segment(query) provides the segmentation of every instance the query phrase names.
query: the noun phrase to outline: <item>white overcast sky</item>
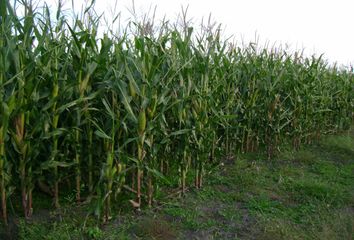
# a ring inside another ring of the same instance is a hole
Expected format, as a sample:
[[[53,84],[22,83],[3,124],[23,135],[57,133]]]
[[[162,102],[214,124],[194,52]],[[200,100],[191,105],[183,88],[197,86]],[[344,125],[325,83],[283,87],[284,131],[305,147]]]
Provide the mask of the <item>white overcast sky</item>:
[[[325,54],[325,58],[332,62],[337,62],[345,65],[354,64],[354,0],[134,0],[136,13],[141,14],[152,12],[156,5],[156,19],[164,17],[173,21],[181,11],[181,7],[188,7],[188,17],[193,19],[194,24],[199,24],[202,17],[207,18],[211,13],[212,19],[223,25],[226,36],[234,35],[236,41],[241,42],[242,38],[246,42],[255,40],[256,35],[262,43],[267,41],[271,44],[289,44],[292,49],[305,49],[306,54]],[[96,0],[95,8],[98,13],[103,12],[105,17],[109,19],[111,13],[117,1],[117,11],[121,13],[123,21],[132,15],[127,11],[132,8],[132,0],[100,0]],[[75,8],[79,8],[86,0],[74,0]],[[56,0],[44,0],[54,8]],[[66,9],[71,8],[71,0],[66,0]]]

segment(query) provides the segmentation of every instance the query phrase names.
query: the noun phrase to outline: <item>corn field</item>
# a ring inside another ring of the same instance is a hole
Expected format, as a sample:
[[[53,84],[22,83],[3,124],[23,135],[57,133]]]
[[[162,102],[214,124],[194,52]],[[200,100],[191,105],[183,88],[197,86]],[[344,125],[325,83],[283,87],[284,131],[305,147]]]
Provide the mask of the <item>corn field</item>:
[[[98,206],[95,212],[104,222],[110,219],[114,204],[119,204],[117,196],[134,193],[135,198],[130,200],[134,208],[153,205],[157,187],[172,177],[177,178],[179,183],[177,187],[183,196],[188,186],[202,187],[207,169],[220,163],[223,157],[245,152],[264,151],[270,158],[280,150],[281,144],[288,143],[298,150],[302,145],[317,141],[321,135],[349,129],[353,123],[354,95],[354,80],[353,69],[345,70],[329,65],[320,57],[305,57],[300,52],[291,54],[279,49],[261,49],[251,44],[247,47],[239,47],[223,39],[217,26],[198,31],[186,23],[178,25],[165,22],[158,26],[152,26],[147,22],[131,22],[121,34],[114,34],[111,29],[101,36],[98,31],[100,19],[87,8],[82,18],[78,17],[71,23],[60,8],[54,14],[48,7],[36,8],[26,1],[16,1],[24,13],[18,14],[17,7],[9,1],[1,1],[0,56],[0,181],[2,218],[6,225],[9,201],[20,201],[24,218],[30,218],[33,212],[33,195],[43,190],[53,198],[53,208],[60,208],[62,196],[68,193],[68,182],[78,204],[91,200]]]

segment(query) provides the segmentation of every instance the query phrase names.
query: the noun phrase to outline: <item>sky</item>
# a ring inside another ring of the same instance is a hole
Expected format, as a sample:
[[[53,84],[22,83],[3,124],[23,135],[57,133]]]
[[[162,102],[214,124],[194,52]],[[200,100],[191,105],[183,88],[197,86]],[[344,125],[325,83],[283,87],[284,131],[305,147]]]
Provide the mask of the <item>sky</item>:
[[[324,57],[332,63],[337,61],[339,65],[347,65],[354,64],[354,0],[134,0],[135,12],[139,17],[150,12],[151,16],[156,6],[155,19],[158,20],[164,17],[173,22],[181,12],[182,7],[188,8],[187,15],[197,26],[203,18],[207,20],[210,14],[212,19],[220,24],[224,30],[224,37],[232,36],[235,41],[241,43],[255,42],[256,38],[261,45],[267,42],[271,45],[280,46],[288,46],[290,50],[304,50],[307,55],[324,53]],[[132,17],[132,0],[96,0],[95,7],[98,14],[102,13],[109,23],[112,18],[112,12],[121,13],[121,23]],[[79,9],[86,0],[74,0],[75,9]],[[43,0],[50,6],[55,8],[57,0]],[[71,8],[72,0],[66,0],[65,9]]]

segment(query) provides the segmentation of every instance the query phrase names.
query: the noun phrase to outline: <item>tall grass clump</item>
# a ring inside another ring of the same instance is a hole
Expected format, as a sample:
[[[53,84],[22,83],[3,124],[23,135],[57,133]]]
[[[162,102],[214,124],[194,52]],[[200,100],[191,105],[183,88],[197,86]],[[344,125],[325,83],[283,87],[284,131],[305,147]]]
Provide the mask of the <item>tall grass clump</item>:
[[[54,14],[47,6],[35,9],[30,2],[23,0],[12,4],[8,1],[1,1],[0,56],[0,185],[2,218],[7,223],[7,202],[20,198],[24,218],[30,218],[33,211],[33,194],[39,191],[45,192],[53,198],[53,207],[60,208],[60,194],[74,192],[78,203],[91,199],[97,206],[95,213],[105,221],[110,220],[113,204],[119,204],[119,196],[136,194],[130,201],[135,208],[139,208],[144,204],[152,206],[158,186],[177,176],[180,190],[183,195],[192,177],[196,188],[202,187],[206,168],[220,163],[220,155],[238,152],[265,151],[271,158],[278,150],[282,142],[290,142],[296,150],[302,145],[317,141],[321,135],[349,129],[353,122],[354,92],[354,72],[328,65],[321,57],[305,57],[299,53],[291,54],[281,50],[260,49],[254,46],[238,47],[222,39],[219,29],[211,24],[197,32],[186,20],[180,25],[173,25],[166,22],[153,26],[150,21],[131,22],[121,34],[113,34],[113,30],[99,31],[100,21],[88,7],[81,17],[70,19],[66,18],[60,6]]]

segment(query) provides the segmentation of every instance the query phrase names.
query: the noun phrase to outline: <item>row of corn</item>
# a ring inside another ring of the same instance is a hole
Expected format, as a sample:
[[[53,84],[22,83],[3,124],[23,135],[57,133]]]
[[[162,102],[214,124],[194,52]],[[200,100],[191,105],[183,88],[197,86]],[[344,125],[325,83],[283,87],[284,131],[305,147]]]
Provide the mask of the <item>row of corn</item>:
[[[253,45],[241,48],[221,39],[219,29],[210,27],[198,33],[190,26],[164,24],[152,27],[144,22],[131,24],[121,34],[115,34],[110,30],[99,37],[99,21],[88,8],[82,18],[77,17],[71,25],[59,7],[55,15],[48,7],[35,9],[27,1],[22,1],[21,8],[16,8],[7,1],[0,1],[0,173],[1,209],[3,220],[7,222],[7,203],[13,199],[20,199],[24,217],[30,218],[33,212],[33,194],[44,192],[53,197],[53,207],[60,208],[61,194],[74,193],[77,203],[91,200],[97,203],[97,215],[106,222],[111,216],[112,204],[118,204],[117,196],[134,193],[136,197],[130,201],[134,207],[139,208],[144,204],[151,206],[159,186],[170,179],[177,179],[182,195],[191,184],[198,188],[202,187],[206,169],[210,166],[219,164],[222,156],[253,151],[265,151],[270,158],[279,151],[281,143],[287,142],[297,149],[302,145],[314,142],[323,134],[349,129],[353,122],[354,96],[354,76],[352,70],[342,70],[334,66],[328,66],[321,57],[305,57],[299,53],[291,54],[281,50],[258,49]],[[21,9],[21,15],[16,13]]]

